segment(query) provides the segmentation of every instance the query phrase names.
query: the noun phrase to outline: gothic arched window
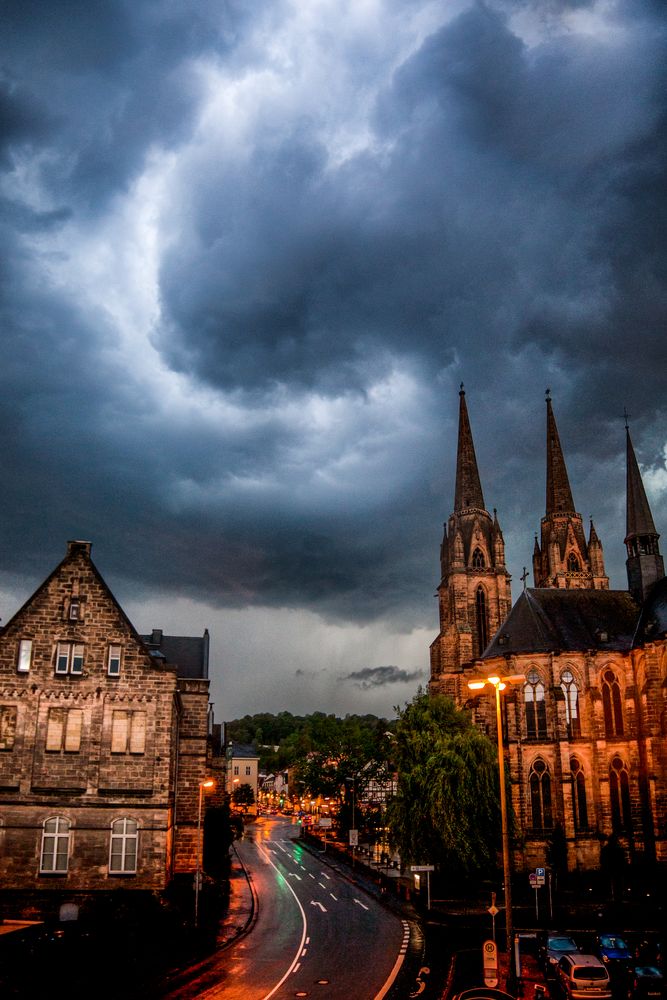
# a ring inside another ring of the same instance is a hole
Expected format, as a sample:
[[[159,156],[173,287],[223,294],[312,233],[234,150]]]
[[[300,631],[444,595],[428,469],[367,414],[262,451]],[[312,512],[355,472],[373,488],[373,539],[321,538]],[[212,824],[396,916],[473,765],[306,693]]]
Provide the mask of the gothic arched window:
[[[476,547],[473,552],[472,557],[472,568],[485,568],[486,563],[484,554],[482,550],[478,547]]]
[[[478,586],[475,597],[476,607],[476,619],[478,646],[478,655],[481,655],[488,643],[488,619],[486,595],[483,586]]]
[[[524,690],[524,699],[526,722],[526,730],[528,738],[546,738],[547,732],[545,691],[544,686],[537,671],[533,669],[528,673]]]
[[[624,732],[621,691],[617,677],[612,670],[606,670],[603,675],[602,684],[603,708],[606,736],[622,736]]]
[[[572,785],[572,803],[574,819],[574,826],[576,830],[584,830],[588,828],[588,821],[586,788],[585,777],[581,763],[575,756],[570,759],[570,765]]]
[[[68,862],[70,835],[70,822],[65,817],[59,816],[45,820],[43,826],[40,859],[40,873],[66,874],[68,869]]]
[[[543,830],[552,829],[553,823],[551,792],[551,781],[548,767],[542,759],[538,758],[533,763],[529,777],[532,827],[536,830]]]
[[[561,673],[561,688],[563,692],[565,700],[565,713],[568,737],[572,738],[580,735],[579,701],[578,694],[578,689],[572,673],[568,668]]]
[[[579,560],[574,552],[570,552],[567,559],[567,567],[569,572],[580,572],[581,568]]]
[[[610,798],[612,827],[615,832],[630,832],[632,827],[631,818],[631,807],[629,783],[629,775],[627,767],[619,755],[615,755],[611,762],[609,775],[610,779]]]

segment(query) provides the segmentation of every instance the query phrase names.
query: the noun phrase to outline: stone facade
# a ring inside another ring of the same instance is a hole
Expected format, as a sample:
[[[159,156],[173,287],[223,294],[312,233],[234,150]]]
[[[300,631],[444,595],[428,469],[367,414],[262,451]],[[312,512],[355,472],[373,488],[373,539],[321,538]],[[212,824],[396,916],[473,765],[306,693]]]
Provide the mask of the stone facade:
[[[89,542],[69,542],[66,558],[0,632],[0,901],[3,914],[17,916],[17,899],[28,913],[54,916],[61,902],[119,886],[152,891],[164,889],[175,872],[194,869],[192,834],[196,822],[198,785],[205,775],[208,692],[207,679],[180,680],[176,667],[153,657],[112,595],[91,560]]]
[[[569,869],[583,871],[599,867],[602,847],[613,837],[624,850],[628,861],[667,864],[667,587],[655,529],[628,434],[628,512],[627,527],[629,591],[609,591],[601,544],[592,525],[588,542],[584,539],[580,516],[575,510],[551,405],[547,397],[547,510],[542,522],[542,545],[535,543],[534,573],[536,586],[524,590],[510,612],[504,615],[484,651],[470,654],[470,644],[449,640],[453,622],[441,619],[441,632],[432,647],[431,693],[445,692],[472,712],[473,721],[496,740],[495,702],[489,687],[482,696],[470,690],[467,683],[481,676],[514,677],[502,693],[504,734],[513,810],[521,832],[512,845],[515,871],[546,865],[557,828],[563,831]],[[444,565],[441,589],[458,612],[455,629],[467,631],[465,595],[457,587],[450,564]],[[465,575],[476,586],[471,565]]]

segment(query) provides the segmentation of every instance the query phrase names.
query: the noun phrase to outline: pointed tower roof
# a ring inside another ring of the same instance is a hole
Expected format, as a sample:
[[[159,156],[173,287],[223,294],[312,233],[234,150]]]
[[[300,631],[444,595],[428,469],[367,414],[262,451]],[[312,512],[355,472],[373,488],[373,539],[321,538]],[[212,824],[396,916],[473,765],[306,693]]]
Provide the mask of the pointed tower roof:
[[[551,403],[550,390],[547,390],[546,396],[547,414],[547,473],[546,496],[546,516],[559,513],[575,512],[573,500],[566,467]]]
[[[485,505],[478,470],[472,434],[468,416],[464,390],[462,382],[459,395],[460,399],[457,461],[454,511],[459,512],[468,508],[478,508],[484,511]]]
[[[628,426],[626,426],[627,462],[626,480],[627,498],[626,527],[626,539],[636,536],[657,535],[655,526],[631,440]]]

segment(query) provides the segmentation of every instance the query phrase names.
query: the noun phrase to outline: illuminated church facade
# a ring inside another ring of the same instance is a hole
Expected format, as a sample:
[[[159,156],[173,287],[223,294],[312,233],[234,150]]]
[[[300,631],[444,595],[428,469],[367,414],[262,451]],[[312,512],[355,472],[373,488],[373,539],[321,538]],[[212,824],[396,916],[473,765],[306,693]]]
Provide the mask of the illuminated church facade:
[[[581,516],[575,509],[551,401],[547,393],[546,510],[533,552],[534,587],[525,587],[512,607],[503,538],[496,512],[486,511],[464,392],[461,388],[454,511],[445,526],[441,550],[441,581],[438,588],[440,632],[431,646],[430,692],[446,694],[471,712],[474,721],[496,740],[495,699],[472,691],[467,683],[480,676],[523,676],[502,693],[504,740],[517,833],[513,840],[513,859],[516,870],[531,870],[548,862],[558,836],[569,871],[597,869],[604,844],[620,844],[629,863],[667,865],[667,585],[659,540],[627,427],[627,591],[610,590],[605,570],[603,548],[592,521],[586,538]]]

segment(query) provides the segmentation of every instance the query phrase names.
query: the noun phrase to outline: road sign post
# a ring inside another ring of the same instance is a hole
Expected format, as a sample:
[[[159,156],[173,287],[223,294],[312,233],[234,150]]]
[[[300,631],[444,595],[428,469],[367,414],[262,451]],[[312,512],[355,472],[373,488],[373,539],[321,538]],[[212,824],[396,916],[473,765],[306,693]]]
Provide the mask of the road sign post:
[[[483,945],[483,974],[485,987],[494,988],[498,986],[498,954],[496,942],[492,940],[486,940]]]
[[[430,902],[431,898],[430,889],[430,875],[434,870],[434,865],[411,865],[410,868],[413,873],[427,872],[427,910],[430,910]]]

